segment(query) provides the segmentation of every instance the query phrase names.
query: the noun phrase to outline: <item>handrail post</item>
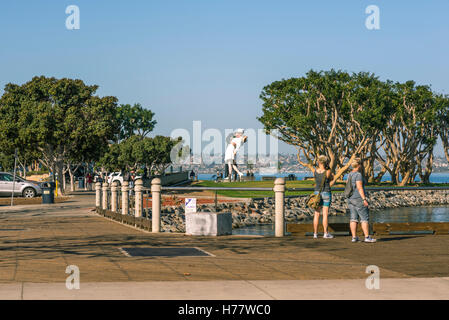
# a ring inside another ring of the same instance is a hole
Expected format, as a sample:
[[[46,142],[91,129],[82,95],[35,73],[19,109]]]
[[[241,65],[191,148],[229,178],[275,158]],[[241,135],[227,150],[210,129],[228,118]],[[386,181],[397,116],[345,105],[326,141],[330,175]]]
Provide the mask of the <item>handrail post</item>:
[[[161,201],[161,179],[157,178],[155,178],[151,181],[152,203],[152,232],[155,233],[159,233],[160,231],[160,223]]]
[[[135,189],[134,187],[135,195],[135,217],[142,217],[143,199],[142,192],[143,194],[143,182],[141,179],[137,179],[135,182]]]
[[[106,182],[104,182],[102,186],[102,192],[103,190],[102,199],[102,208],[103,210],[107,210],[108,208],[108,194],[109,184]]]
[[[122,194],[122,215],[128,215],[129,213],[129,189],[128,191],[129,186],[129,182],[127,181],[123,181],[123,184],[121,188]]]
[[[113,181],[111,185],[111,211],[113,212],[117,212],[118,200],[117,202],[118,196],[118,188],[117,181]]]
[[[277,178],[274,183],[274,187],[273,189],[275,193],[275,237],[282,237],[285,235],[284,214],[284,208],[285,186],[285,182],[284,178]]]
[[[95,183],[96,199],[96,207],[99,208],[101,207],[101,190],[102,186],[101,182],[97,182]]]

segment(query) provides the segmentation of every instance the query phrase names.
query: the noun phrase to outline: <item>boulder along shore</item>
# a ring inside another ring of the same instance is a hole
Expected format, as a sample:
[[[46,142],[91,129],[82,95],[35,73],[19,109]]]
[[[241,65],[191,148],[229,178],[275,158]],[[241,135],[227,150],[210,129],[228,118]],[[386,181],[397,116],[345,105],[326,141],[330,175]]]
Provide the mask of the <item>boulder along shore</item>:
[[[369,205],[371,211],[376,211],[390,208],[445,205],[449,205],[449,190],[400,190],[396,191],[374,191],[368,192]],[[233,228],[238,228],[260,224],[274,223],[274,198],[270,198],[254,199],[247,201],[217,204],[217,212],[231,212],[233,219]],[[285,197],[285,222],[303,222],[310,219],[313,215],[313,210],[307,207],[305,203],[308,195],[303,196]],[[185,224],[184,205],[163,207],[161,214],[161,227],[163,231],[170,232],[185,232]],[[348,208],[343,193],[333,193],[330,211],[330,215],[345,215]],[[215,204],[204,204],[197,207],[197,212],[215,212]],[[151,209],[149,213],[151,215]]]

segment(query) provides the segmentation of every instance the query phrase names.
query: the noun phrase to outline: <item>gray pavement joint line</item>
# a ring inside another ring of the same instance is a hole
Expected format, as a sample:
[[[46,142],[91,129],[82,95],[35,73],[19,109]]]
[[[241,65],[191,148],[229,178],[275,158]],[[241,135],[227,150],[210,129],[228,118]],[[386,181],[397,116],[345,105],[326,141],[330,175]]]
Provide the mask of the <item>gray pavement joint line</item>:
[[[283,274],[288,276],[292,278],[292,280],[296,278],[290,274],[279,269],[274,267],[265,265],[263,262],[259,262],[259,264],[266,268],[268,268]],[[257,262],[250,259],[253,262],[257,263]]]
[[[22,280],[21,285],[21,293],[20,300],[24,300],[24,283]]]
[[[210,261],[218,268],[233,276],[236,276],[241,279],[244,280],[240,275],[232,273],[232,272],[226,269],[218,264],[217,265],[217,260],[215,259],[210,259],[212,260],[208,260]]]
[[[183,277],[186,280],[190,281],[190,279],[183,273],[179,272],[168,264],[163,261],[164,257],[156,257],[156,260],[160,262],[163,265],[174,272],[174,273],[179,275]]]
[[[439,278],[445,281],[449,281],[449,277],[441,277]],[[449,293],[448,292],[448,294],[449,294]]]
[[[240,260],[244,261],[249,259],[255,261],[276,262],[290,262],[302,264],[309,264],[326,265],[330,265],[349,266],[364,266],[367,264],[363,263],[335,263],[331,262],[315,261],[310,261],[290,259],[275,259],[253,258],[245,258],[223,257],[217,257],[217,259],[232,260]]]
[[[279,300],[270,294],[265,290],[258,286],[250,280],[243,280],[247,283],[251,285],[262,292],[268,296],[273,300]]]
[[[103,253],[113,265],[114,265],[127,277],[129,281],[132,281],[132,279],[128,273],[122,268],[118,262],[114,260],[108,255],[100,244],[96,244],[96,245]],[[87,235],[92,236],[91,234],[84,229],[75,226],[73,222],[70,222],[71,225],[80,230],[86,233]]]
[[[363,263],[356,260],[343,257],[339,256],[340,255],[335,254],[332,251],[328,252],[327,253],[327,254],[338,258],[339,259],[343,259],[347,260],[352,261],[355,263],[349,265],[355,265],[360,264],[360,266],[365,267],[369,266],[370,265],[377,265],[381,270],[390,272],[402,275],[403,276],[406,278],[414,277],[413,275],[403,272],[396,271],[392,269],[385,267],[377,263]]]
[[[48,229],[52,232],[52,233],[55,240],[62,251],[60,251],[60,255],[64,262],[65,262],[66,266],[69,266],[69,264],[63,252],[63,248],[53,229],[51,228]]]
[[[13,276],[12,281],[16,281],[15,280],[17,273],[18,266],[19,262],[18,251],[18,242],[20,238],[21,240],[21,235],[23,231],[19,231],[18,234],[18,236],[16,240],[16,247],[14,251],[15,253],[15,265],[14,272]]]

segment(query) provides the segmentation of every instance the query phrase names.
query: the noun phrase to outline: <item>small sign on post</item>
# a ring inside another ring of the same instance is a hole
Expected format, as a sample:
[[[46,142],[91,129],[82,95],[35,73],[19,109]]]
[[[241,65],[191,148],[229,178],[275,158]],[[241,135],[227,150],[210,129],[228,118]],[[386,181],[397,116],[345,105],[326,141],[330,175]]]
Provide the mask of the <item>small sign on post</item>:
[[[185,213],[196,213],[196,198],[185,198]]]

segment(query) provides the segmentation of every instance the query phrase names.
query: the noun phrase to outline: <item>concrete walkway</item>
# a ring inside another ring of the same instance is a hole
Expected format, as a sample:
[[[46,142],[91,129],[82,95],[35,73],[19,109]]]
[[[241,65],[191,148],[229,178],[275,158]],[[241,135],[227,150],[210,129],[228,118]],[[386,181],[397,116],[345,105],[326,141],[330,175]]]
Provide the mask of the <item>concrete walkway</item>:
[[[409,279],[380,279],[380,289],[366,289],[364,280],[291,280],[215,281],[173,281],[81,283],[79,291],[75,289],[69,290],[65,287],[65,283],[26,283],[0,284],[0,300],[12,299],[16,300],[25,299],[47,300],[52,299],[83,299],[94,300],[103,299],[134,300],[138,299],[161,300],[269,300],[323,300],[346,299],[356,300],[375,299],[426,299],[449,300],[449,278],[411,278]]]
[[[241,236],[207,237],[196,237],[168,233],[154,234],[142,231],[111,221],[92,212],[94,194],[79,194],[66,203],[42,206],[0,207],[0,299],[239,299],[387,299],[391,298],[412,299],[449,299],[449,235],[381,236],[375,244],[351,243],[349,236],[332,239],[313,239],[309,237],[291,236],[282,238]],[[185,256],[167,257],[129,257],[122,252],[123,247],[144,248],[163,248],[196,247],[212,255],[205,257],[189,257]],[[366,268],[371,264],[380,267],[381,290],[369,290],[365,288]],[[76,265],[80,270],[81,290],[69,290],[65,288],[66,268],[70,265]]]
[[[74,192],[67,195],[68,199],[63,202],[51,204],[36,204],[16,205],[12,206],[6,205],[0,205],[0,217],[5,216],[8,214],[19,214],[23,217],[40,215],[41,216],[49,215],[54,216],[59,216],[59,214],[63,214],[65,216],[78,216],[83,215],[90,210],[85,209],[92,209],[95,205],[95,192],[89,191],[81,191],[79,192]]]

